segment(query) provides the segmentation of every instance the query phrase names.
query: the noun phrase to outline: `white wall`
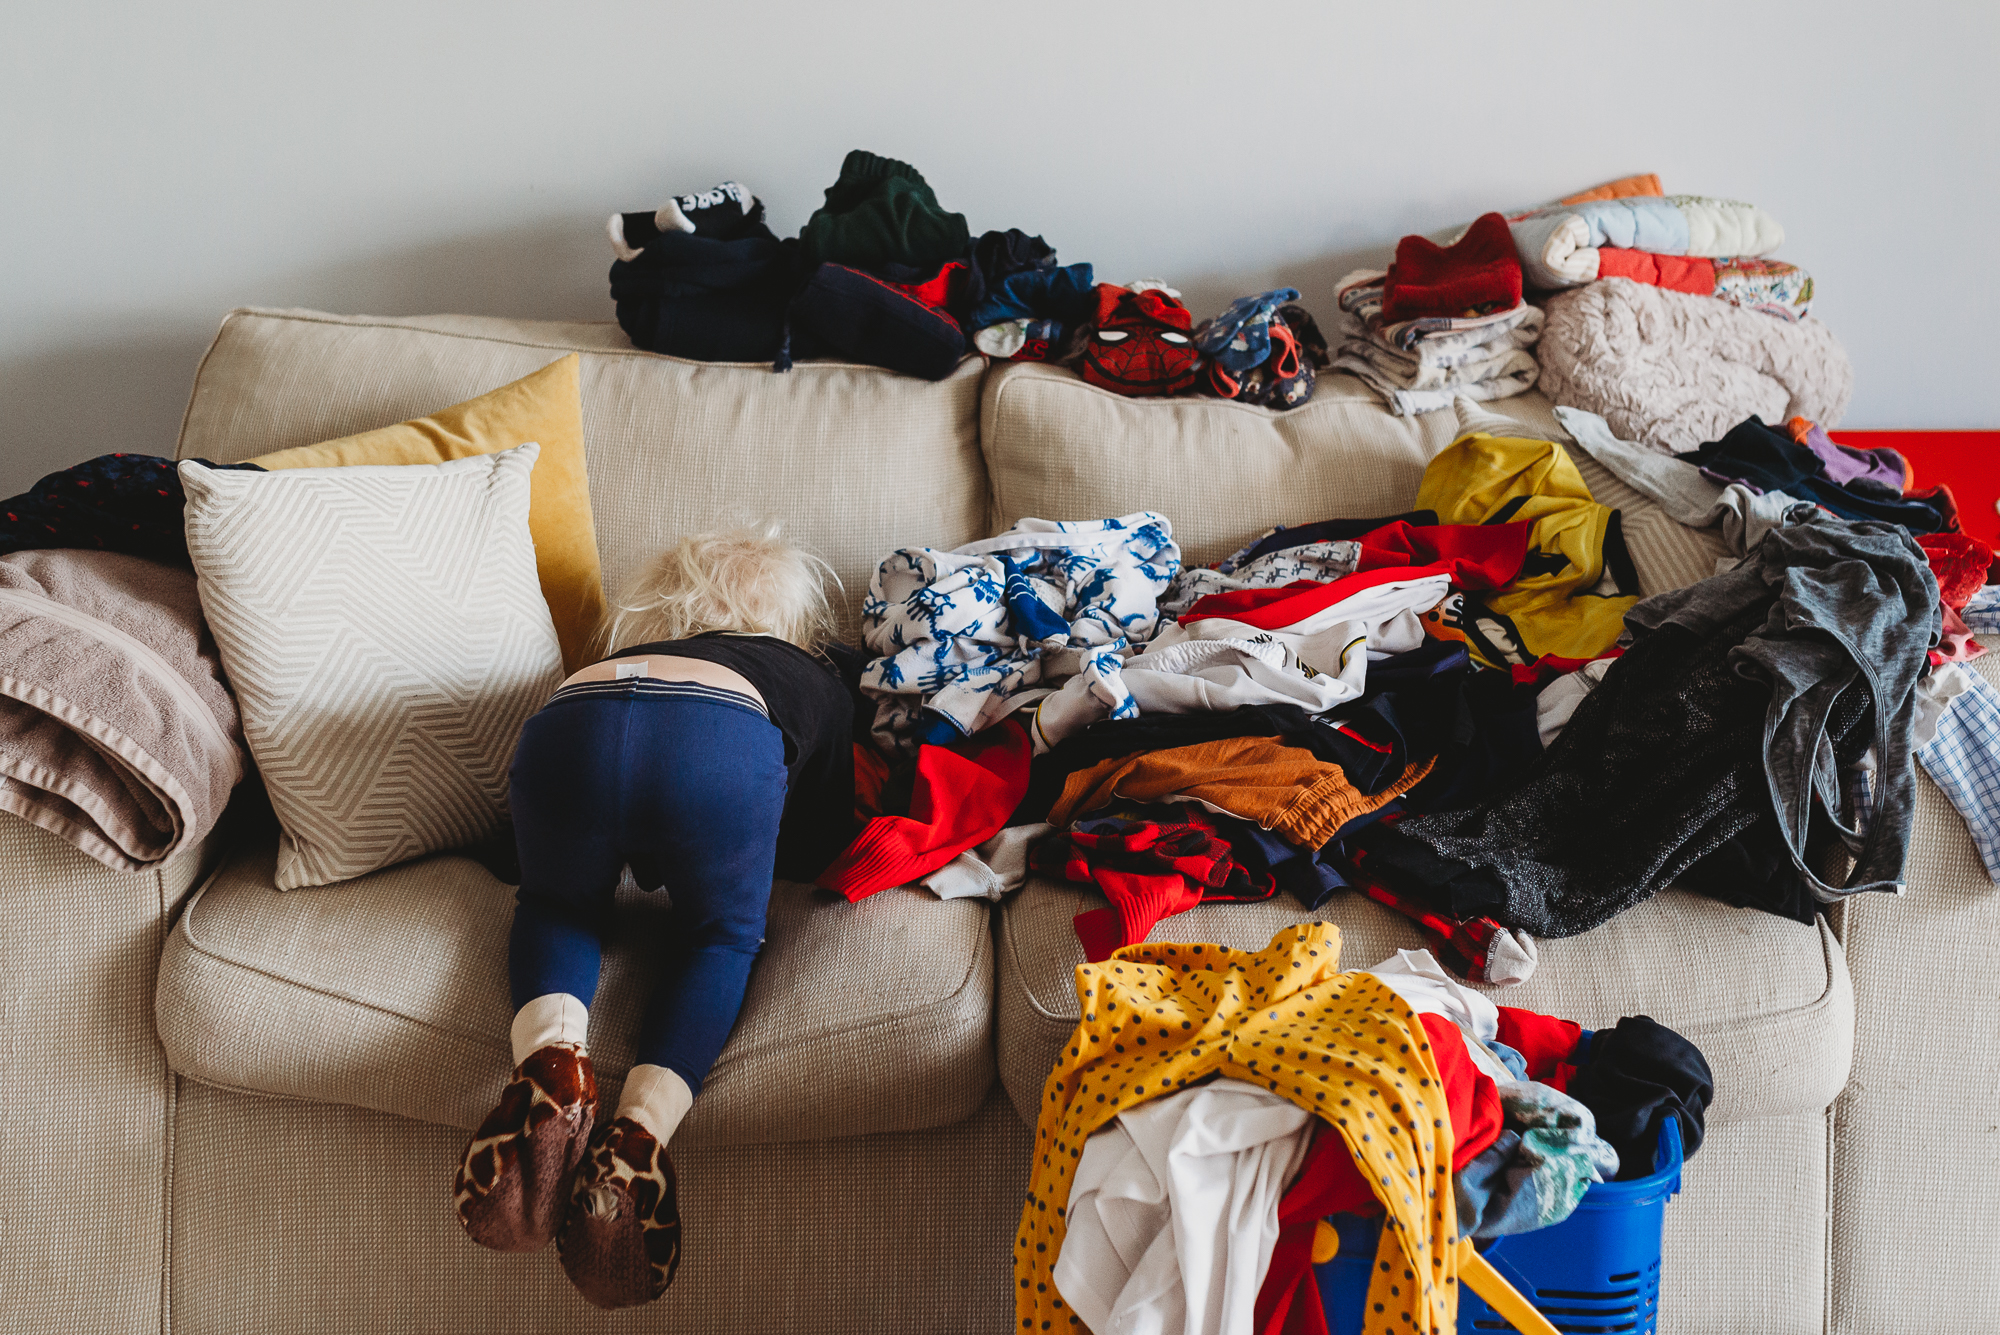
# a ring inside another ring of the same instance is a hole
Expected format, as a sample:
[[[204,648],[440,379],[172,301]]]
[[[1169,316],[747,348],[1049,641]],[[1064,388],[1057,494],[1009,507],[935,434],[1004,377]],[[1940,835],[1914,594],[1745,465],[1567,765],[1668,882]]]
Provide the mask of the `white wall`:
[[[1999,211],[2000,7],[1988,3],[1603,5],[1381,0],[1369,5],[1014,3],[982,6],[367,0],[315,7],[236,1],[10,5],[0,55],[0,496],[51,469],[105,451],[170,452],[196,361],[226,309],[249,303],[388,314],[447,311],[609,319],[603,217],[734,176],[764,196],[781,235],[801,225],[851,146],[912,160],[975,230],[1020,225],[1113,280],[1158,274],[1183,287],[1199,317],[1234,295],[1289,281],[1324,315],[1332,282],[1351,262],[1380,260],[1397,237],[1652,169],[1670,190],[1752,199],[1787,225],[1786,257],[1816,274],[1820,312],[1853,353],[1858,381],[1848,426],[2000,427],[2000,386],[1986,329],[2000,311],[2000,269],[1987,252]]]

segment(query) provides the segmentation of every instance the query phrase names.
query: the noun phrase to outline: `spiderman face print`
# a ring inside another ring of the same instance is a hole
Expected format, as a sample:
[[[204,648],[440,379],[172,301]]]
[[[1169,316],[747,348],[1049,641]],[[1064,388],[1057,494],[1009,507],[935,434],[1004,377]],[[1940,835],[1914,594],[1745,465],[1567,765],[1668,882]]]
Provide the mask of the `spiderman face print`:
[[[1193,386],[1202,359],[1191,338],[1192,317],[1181,303],[1154,288],[1138,292],[1103,284],[1097,290],[1099,303],[1097,320],[1087,337],[1079,364],[1080,374],[1090,383],[1130,396],[1157,396],[1179,393]]]

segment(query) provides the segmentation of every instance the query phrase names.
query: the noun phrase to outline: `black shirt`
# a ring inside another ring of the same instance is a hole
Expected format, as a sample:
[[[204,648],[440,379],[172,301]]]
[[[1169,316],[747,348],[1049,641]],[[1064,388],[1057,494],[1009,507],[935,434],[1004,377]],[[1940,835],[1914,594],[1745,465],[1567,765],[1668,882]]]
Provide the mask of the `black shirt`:
[[[688,639],[640,644],[618,650],[611,658],[654,655],[703,660],[733,669],[757,688],[771,720],[783,736],[788,785],[778,841],[777,872],[786,879],[810,882],[847,846],[854,833],[853,706],[850,695],[830,661],[773,636],[713,633]]]

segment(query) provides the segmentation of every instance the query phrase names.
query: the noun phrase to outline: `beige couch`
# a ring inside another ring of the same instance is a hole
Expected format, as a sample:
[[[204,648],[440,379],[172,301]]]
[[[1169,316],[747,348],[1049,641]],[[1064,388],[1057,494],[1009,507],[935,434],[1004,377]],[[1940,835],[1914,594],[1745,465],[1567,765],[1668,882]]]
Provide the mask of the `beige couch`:
[[[1000,907],[897,889],[853,905],[784,883],[742,1020],[676,1145],[687,1231],[678,1282],[656,1306],[613,1316],[583,1304],[549,1255],[484,1253],[454,1225],[448,1181],[465,1133],[492,1102],[508,1068],[504,943],[512,893],[473,860],[444,854],[322,890],[276,893],[269,819],[242,797],[221,831],[160,873],[114,874],[37,828],[0,816],[5,1074],[22,1097],[0,1121],[0,1329],[71,1332],[1009,1331],[1011,1247],[1041,1080],[1073,1020],[1078,890],[1038,880]],[[607,579],[615,586],[666,534],[773,511],[829,558],[846,585],[847,630],[874,562],[898,544],[956,545],[1029,515],[1088,518],[1153,508],[1171,517],[1190,561],[1212,561],[1270,523],[1406,509],[1426,460],[1450,440],[1450,414],[1397,420],[1349,377],[1326,377],[1309,406],[1284,416],[1212,401],[1129,402],[1046,368],[964,366],[936,385],[856,365],[803,364],[792,372],[690,363],[633,351],[615,326],[464,318],[378,319],[242,310],[227,318],[195,381],[179,453],[226,462],[420,415],[580,351],[592,494]],[[2000,1326],[1995,997],[2000,984],[2000,907],[1954,814],[1924,783],[1907,896],[1853,905],[1813,928],[1672,891],[1583,937],[1545,943],[1540,973],[1504,1000],[1600,1025],[1643,1011],[1698,1040],[1718,1075],[1708,1138],[1668,1216],[1663,1331],[1973,1331]],[[626,888],[631,945],[611,955],[591,1037],[601,1076],[613,1090],[627,1067],[654,905]],[[1712,570],[1715,549],[1621,488],[1577,453],[1600,499],[1620,505],[1649,592]],[[1169,918],[1155,936],[1256,946],[1305,910],[1285,898]],[[1406,922],[1352,895],[1329,907],[1354,968],[1421,940]],[[1496,406],[1542,431],[1557,431],[1546,401],[1533,394]]]

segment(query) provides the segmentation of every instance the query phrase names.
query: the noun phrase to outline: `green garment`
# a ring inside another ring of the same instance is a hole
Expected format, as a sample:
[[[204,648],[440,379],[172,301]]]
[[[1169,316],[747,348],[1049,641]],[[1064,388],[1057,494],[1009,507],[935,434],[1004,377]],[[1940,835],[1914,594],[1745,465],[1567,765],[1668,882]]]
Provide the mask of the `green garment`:
[[[971,237],[963,214],[946,212],[914,166],[856,149],[847,155],[836,183],[825,191],[825,205],[809,218],[799,237],[807,266],[830,262],[871,270],[889,263],[933,272],[945,262],[965,256]]]

